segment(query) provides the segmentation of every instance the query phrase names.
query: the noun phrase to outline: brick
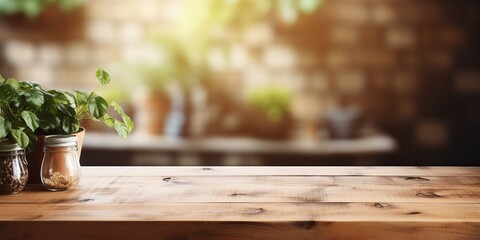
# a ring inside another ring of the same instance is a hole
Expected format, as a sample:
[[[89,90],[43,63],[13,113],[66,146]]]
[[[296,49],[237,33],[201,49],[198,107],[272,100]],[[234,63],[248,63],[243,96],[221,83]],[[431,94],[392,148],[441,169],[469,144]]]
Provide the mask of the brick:
[[[415,47],[416,39],[416,38],[415,34],[413,30],[409,28],[399,27],[393,27],[395,28],[388,29],[386,33],[386,44],[388,47],[396,49],[411,48]]]
[[[139,9],[143,3],[144,2],[135,4],[134,2],[126,1],[122,1],[118,2],[118,1],[113,5],[111,5],[111,10],[110,8],[107,14],[108,15],[109,15],[116,20],[137,19],[141,18],[139,17],[141,16],[135,15],[140,13]]]
[[[245,69],[252,64],[252,57],[250,53],[248,48],[245,45],[241,44],[235,44],[230,48],[230,52],[229,57],[230,67],[234,70],[241,70]]]
[[[46,65],[40,65],[36,64],[28,68],[27,72],[28,76],[26,80],[37,82],[43,86],[52,86],[52,84],[55,84],[58,78],[57,74],[55,70],[55,69],[50,66]]]
[[[441,146],[446,144],[448,140],[448,129],[447,125],[443,121],[437,120],[419,120],[415,128],[415,135],[416,141],[419,145],[433,147]]]
[[[144,30],[141,24],[135,21],[128,21],[121,24],[119,34],[121,41],[125,43],[135,43],[139,42],[143,39],[144,35]]]
[[[213,48],[208,51],[207,56],[207,60],[208,64],[213,70],[220,71],[226,70],[227,66],[228,68],[227,62],[227,58],[226,53],[219,48]]]
[[[392,74],[388,73],[377,72],[373,74],[371,81],[371,85],[373,89],[379,92],[385,93],[389,92],[392,84],[391,83],[390,75]]]
[[[86,43],[80,42],[73,42],[75,43],[71,43],[66,46],[65,57],[68,63],[74,65],[84,65],[88,63],[90,59],[90,49]]]
[[[401,119],[402,120],[410,120],[415,119],[417,112],[417,107],[414,99],[410,98],[403,98],[399,99],[395,108],[397,118]]]
[[[111,19],[115,17],[114,13],[112,11],[112,4],[111,2],[101,1],[91,1],[87,4],[85,4],[86,8],[85,9],[86,17],[89,19]]]
[[[439,49],[437,50],[433,50],[428,52],[426,58],[427,56],[427,62],[429,66],[438,70],[447,70],[451,68],[453,64],[453,58],[452,53],[447,50]]]
[[[292,113],[295,119],[298,121],[314,122],[318,120],[321,116],[326,107],[325,101],[317,95],[311,93],[303,94],[298,94],[293,98],[292,109]]]
[[[60,64],[63,61],[64,57],[64,53],[61,45],[52,44],[46,43],[48,44],[41,44],[38,48],[38,58],[40,62],[40,63],[52,66]]]
[[[354,61],[360,66],[367,68],[371,68],[383,70],[394,68],[396,68],[398,63],[399,57],[395,52],[380,49],[372,48],[374,49],[367,48],[363,48],[356,52],[354,56]]]
[[[56,86],[62,87],[66,89],[79,89],[81,90],[90,89],[97,86],[95,79],[95,67],[90,68],[86,67],[87,68],[66,68],[58,69],[56,73],[57,77],[55,83]]]
[[[359,43],[359,34],[357,29],[353,27],[341,26],[336,26],[331,29],[330,30],[330,37],[331,41],[335,44],[344,45],[354,45]]]
[[[116,43],[116,42],[118,38],[117,29],[114,22],[109,20],[92,20],[87,23],[85,30],[86,28],[86,34],[87,38],[97,44],[109,44]]]
[[[366,79],[365,74],[359,71],[346,71],[341,73],[340,73],[336,76],[335,83],[336,89],[337,89],[339,93],[348,94],[363,94],[366,88]]]
[[[332,50],[326,54],[326,58],[325,59],[327,67],[331,69],[339,69],[347,67],[351,65],[353,60],[352,53],[350,52],[339,50]]]
[[[461,94],[480,94],[480,71],[464,71],[457,73],[454,77],[454,88],[456,93]]]
[[[393,5],[381,4],[375,4],[372,8],[372,22],[378,24],[389,24],[393,22],[396,18],[396,13]]]
[[[271,45],[264,48],[262,56],[262,63],[267,67],[280,70],[291,69],[295,67],[298,60],[297,52],[290,46],[277,44],[275,45]]]
[[[417,85],[419,80],[416,74],[411,72],[397,72],[393,77],[393,84],[392,86],[395,93],[402,95],[408,95],[412,94],[416,92],[418,87]]]
[[[141,4],[138,4],[138,15],[135,17],[145,22],[155,23],[158,19],[159,15],[158,13],[162,10],[161,7],[161,2],[154,0],[143,0]]]
[[[286,73],[282,73],[274,74],[273,78],[277,84],[288,87],[293,93],[301,93],[306,91],[307,90],[306,77],[305,75],[299,72],[295,71],[290,71]]]
[[[274,33],[271,25],[267,23],[263,22],[265,23],[260,23],[249,27],[244,31],[243,38],[244,42],[248,45],[254,47],[258,47],[265,46],[269,44],[273,41],[274,37]]]
[[[272,74],[271,72],[264,68],[263,67],[253,66],[245,71],[244,79],[243,84],[243,89],[248,89],[252,88],[273,83]]]
[[[107,46],[97,47],[97,46],[91,49],[91,60],[95,62],[95,63],[99,63],[104,64],[113,60],[117,59],[117,52],[115,47],[113,46]]]
[[[34,45],[27,42],[16,40],[10,40],[5,43],[4,48],[6,61],[13,65],[18,67],[20,66],[24,66],[32,64],[35,60],[37,51]]]
[[[366,4],[359,2],[347,1],[349,2],[341,2],[340,1],[333,3],[335,4],[331,12],[331,16],[334,20],[357,24],[367,23],[369,20],[369,12]]]
[[[461,27],[457,26],[447,26],[441,28],[438,33],[437,40],[444,45],[448,47],[457,47],[462,46],[465,42],[465,33]]]
[[[329,89],[329,85],[328,76],[324,73],[319,72],[319,73],[312,74],[314,75],[307,82],[307,89],[308,89],[314,92],[320,93],[324,93],[328,91]]]

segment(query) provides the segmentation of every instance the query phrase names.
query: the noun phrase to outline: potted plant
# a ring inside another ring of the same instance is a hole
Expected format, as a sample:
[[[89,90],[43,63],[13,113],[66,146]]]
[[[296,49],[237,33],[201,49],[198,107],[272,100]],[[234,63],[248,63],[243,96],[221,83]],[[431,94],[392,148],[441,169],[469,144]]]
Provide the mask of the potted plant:
[[[249,90],[246,94],[246,100],[248,111],[248,125],[252,129],[249,129],[253,135],[260,138],[273,139],[283,139],[289,137],[289,131],[291,124],[290,107],[292,99],[290,91],[283,87],[275,85],[267,86]]]
[[[151,38],[145,45],[144,57],[135,61],[126,61],[119,64],[117,73],[125,80],[121,85],[122,91],[128,91],[137,90],[133,104],[137,126],[137,132],[154,135],[176,135],[181,133],[183,122],[173,127],[166,127],[170,122],[181,122],[181,120],[170,120],[176,116],[180,116],[184,120],[188,94],[186,93],[191,85],[196,75],[196,69],[193,63],[187,47],[172,37],[165,36]],[[168,131],[173,128],[177,129],[174,131]],[[133,79],[137,81],[130,81]]]
[[[30,177],[29,182],[39,182],[39,169],[41,164],[42,148],[41,144],[45,135],[68,134],[77,134],[79,154],[80,156],[81,144],[85,129],[80,127],[80,121],[84,119],[91,119],[102,122],[107,126],[114,128],[121,137],[126,137],[133,129],[134,125],[130,118],[116,102],[109,102],[94,92],[87,93],[82,91],[46,90],[36,83],[24,81],[18,81],[13,78],[5,79],[0,76],[0,139],[7,138],[12,140],[31,153],[28,157]],[[96,73],[97,79],[102,86],[109,84],[110,80],[109,74],[102,69],[98,69]],[[118,115],[118,119],[112,117],[110,111]]]

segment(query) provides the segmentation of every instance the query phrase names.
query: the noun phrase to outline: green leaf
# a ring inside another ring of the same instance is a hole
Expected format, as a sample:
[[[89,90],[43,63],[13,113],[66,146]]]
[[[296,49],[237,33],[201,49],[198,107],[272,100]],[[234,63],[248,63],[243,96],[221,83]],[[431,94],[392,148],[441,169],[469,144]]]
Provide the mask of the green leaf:
[[[63,113],[68,116],[73,117],[76,115],[76,112],[74,108],[73,108],[69,105],[64,104],[62,105],[57,105],[57,109],[61,111]]]
[[[78,106],[82,106],[87,105],[87,102],[88,94],[84,92],[80,91],[76,90],[78,91],[75,91],[76,104]]]
[[[104,70],[100,68],[98,68],[96,72],[96,77],[98,81],[99,81],[102,86],[104,86],[110,83],[111,79],[109,73]]]
[[[11,130],[11,135],[15,141],[21,148],[25,148],[29,143],[29,138],[25,132],[21,129],[15,129]]]
[[[60,118],[59,118],[55,115],[47,112],[43,112],[38,114],[39,120],[39,128],[46,130],[54,129],[60,126]]]
[[[79,124],[78,120],[74,117],[67,117],[63,119],[61,120],[63,120],[61,125],[62,129],[65,134],[71,134],[77,132],[79,129]]]
[[[103,98],[99,96],[94,96],[96,97],[90,98],[88,105],[90,113],[92,114],[94,118],[99,119],[103,117],[106,113],[108,109],[108,102]]]
[[[16,90],[10,85],[9,85],[3,84],[5,85],[0,85],[0,101],[5,101],[12,100],[16,98],[17,94]]]
[[[42,93],[39,89],[35,89],[35,88],[28,92],[26,92],[24,93],[25,97],[25,99],[31,108],[35,110],[39,109],[43,104],[44,102],[44,97]]]
[[[39,126],[39,120],[37,116],[32,112],[28,111],[22,111],[21,114],[22,118],[27,126],[29,128],[33,131],[35,131]]]
[[[47,91],[54,96],[53,100],[54,98],[55,103],[64,104],[70,104],[70,101],[66,94],[62,92],[54,90]]]
[[[124,138],[127,137],[130,132],[129,127],[127,126],[123,123],[117,120],[115,120],[114,128],[120,137]]]
[[[7,120],[0,116],[0,139],[5,138],[11,130],[11,123]]]
[[[122,109],[120,105],[119,105],[115,102],[111,102],[111,104],[110,104],[118,114],[119,114],[123,121],[125,123],[129,133],[133,130],[134,126],[134,122],[131,119],[127,114],[126,115],[123,109]]]
[[[41,108],[37,113],[37,115],[43,113],[50,113],[56,115],[58,111],[57,109],[57,105],[54,100],[55,99],[51,98],[47,100],[46,100],[44,104],[43,104]]]
[[[296,21],[298,17],[298,13],[292,0],[279,0],[277,3],[278,10],[278,14],[279,14],[283,22],[288,24],[292,24]]]
[[[31,152],[36,148],[38,139],[35,133],[29,129],[25,129],[24,132],[28,137],[29,138],[29,142],[26,148],[27,153],[28,152]]]
[[[20,88],[20,84],[19,81],[13,78],[8,78],[10,79],[7,79],[5,83],[11,86],[16,90],[18,90]]]
[[[5,80],[5,79],[0,73],[0,84],[4,82]]]
[[[116,120],[107,114],[106,114],[101,118],[103,119],[101,119],[103,123],[109,127],[114,127],[115,121]]]
[[[305,13],[312,13],[316,11],[321,3],[322,3],[322,0],[298,0],[297,4],[300,10]]]

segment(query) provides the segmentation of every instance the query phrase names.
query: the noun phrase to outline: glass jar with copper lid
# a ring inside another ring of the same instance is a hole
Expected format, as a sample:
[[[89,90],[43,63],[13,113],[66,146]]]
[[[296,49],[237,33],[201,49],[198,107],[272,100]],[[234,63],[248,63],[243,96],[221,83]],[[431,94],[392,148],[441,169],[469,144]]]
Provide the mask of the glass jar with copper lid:
[[[77,153],[77,137],[74,135],[51,135],[45,137],[44,144],[44,154],[41,169],[41,179],[43,184],[48,190],[55,191],[60,191],[70,189],[76,186],[80,179],[80,165]]]

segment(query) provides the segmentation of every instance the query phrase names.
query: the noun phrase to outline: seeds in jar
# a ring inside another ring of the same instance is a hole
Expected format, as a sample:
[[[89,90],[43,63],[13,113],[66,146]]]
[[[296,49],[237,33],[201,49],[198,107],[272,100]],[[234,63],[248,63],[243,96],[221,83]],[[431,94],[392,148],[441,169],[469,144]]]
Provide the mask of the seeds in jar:
[[[28,177],[27,172],[22,172],[19,177],[14,171],[14,161],[22,161],[16,157],[18,156],[0,156],[0,194],[10,194],[19,192],[23,189],[26,184]]]
[[[59,172],[54,172],[50,177],[46,178],[43,180],[46,187],[50,189],[55,189],[64,190],[68,189],[77,184],[78,180],[76,176],[71,176],[62,174]]]

